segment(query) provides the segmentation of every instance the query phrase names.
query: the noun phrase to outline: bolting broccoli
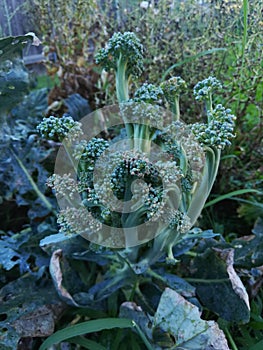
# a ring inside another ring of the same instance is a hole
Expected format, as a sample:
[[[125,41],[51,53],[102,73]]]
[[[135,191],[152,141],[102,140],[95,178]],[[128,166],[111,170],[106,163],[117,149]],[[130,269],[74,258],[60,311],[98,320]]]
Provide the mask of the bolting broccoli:
[[[136,35],[132,32],[128,32],[122,33],[118,32],[113,35],[109,40],[105,48],[103,48],[96,54],[95,59],[97,64],[101,64],[105,70],[109,71],[110,69],[114,69],[116,73],[116,86],[118,101],[121,102],[127,101],[129,97],[128,88],[128,84],[131,76],[136,77],[140,76],[142,72],[143,68],[143,47]]]

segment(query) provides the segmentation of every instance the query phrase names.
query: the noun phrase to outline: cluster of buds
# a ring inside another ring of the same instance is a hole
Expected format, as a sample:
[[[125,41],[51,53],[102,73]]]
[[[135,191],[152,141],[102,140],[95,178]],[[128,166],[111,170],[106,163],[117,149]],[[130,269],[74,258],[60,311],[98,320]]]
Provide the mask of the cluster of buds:
[[[91,173],[94,169],[96,160],[100,158],[100,157],[105,151],[109,146],[109,142],[108,141],[101,138],[97,138],[93,137],[90,141],[82,140],[77,144],[74,150],[73,156],[78,162],[79,160],[79,166],[83,168],[84,165],[84,171],[91,171]]]
[[[57,196],[59,196],[67,198],[71,200],[73,200],[76,195],[78,192],[78,187],[76,181],[72,178],[70,174],[63,174],[63,176],[57,174],[53,174],[53,175],[49,177],[46,183],[48,187],[52,188],[55,192]]]
[[[81,123],[75,121],[72,117],[67,115],[63,115],[62,117],[49,116],[49,117],[43,119],[43,121],[37,126],[37,130],[38,130],[42,137],[56,141],[62,141],[66,137],[70,137],[71,140],[76,139],[82,134]]]
[[[141,74],[143,67],[143,47],[140,41],[137,37],[133,32],[128,32],[122,33],[118,32],[113,34],[113,36],[109,40],[106,47],[101,49],[96,55],[95,59],[97,64],[102,64],[105,70],[109,70],[112,69],[116,70],[117,66],[120,61],[127,63],[127,75],[139,76]]]
[[[212,93],[218,90],[220,90],[222,89],[222,85],[219,81],[219,80],[214,77],[211,77],[211,76],[206,79],[197,83],[194,87],[194,88],[193,92],[196,100],[201,101],[209,100]]]
[[[180,94],[186,91],[187,87],[185,80],[184,80],[179,76],[175,76],[177,77],[173,77],[168,80],[161,83],[160,86],[163,91],[165,97],[169,103],[172,103],[174,100],[175,96],[180,96]]]
[[[184,213],[179,210],[171,210],[170,212],[169,210],[167,217],[167,221],[169,222],[169,226],[171,229],[175,229],[178,232],[182,234],[188,232],[190,229],[192,225],[192,224],[189,217]]]
[[[60,232],[72,235],[76,234],[91,235],[100,230],[101,226],[100,222],[92,217],[89,213],[85,207],[75,208],[71,207],[66,209],[62,209],[59,214],[57,221],[60,226]]]
[[[163,91],[160,87],[153,84],[144,83],[139,89],[137,89],[134,95],[133,101],[136,102],[155,103],[159,103],[162,101],[163,95]]]
[[[226,145],[227,146],[231,145],[231,139],[235,137],[234,133],[234,120],[237,118],[232,114],[230,109],[226,109],[220,104],[215,107],[214,111],[208,111],[209,123],[201,123],[193,124],[192,130],[196,138],[202,146],[213,146],[219,149],[223,149]]]

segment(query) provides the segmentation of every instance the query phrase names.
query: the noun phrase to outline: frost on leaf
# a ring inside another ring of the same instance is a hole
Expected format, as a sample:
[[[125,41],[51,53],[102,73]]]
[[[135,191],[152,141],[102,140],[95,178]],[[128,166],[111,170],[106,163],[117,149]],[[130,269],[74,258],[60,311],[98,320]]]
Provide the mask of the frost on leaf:
[[[132,302],[126,302],[121,305],[120,312],[120,317],[132,319],[141,329],[149,340],[152,345],[152,349],[158,350],[165,349],[192,350],[229,350],[225,335],[216,322],[212,321],[206,321],[201,319],[198,307],[187,301],[179,294],[170,288],[166,288],[162,295],[156,312],[154,316],[147,314],[138,306]]]
[[[222,330],[220,330],[216,322],[212,321],[205,321],[200,318],[199,311],[197,307],[184,299],[181,295],[171,289],[166,288],[161,297],[159,305],[154,318],[154,327],[160,327],[163,332],[169,333],[171,337],[173,337],[175,344],[175,348],[189,350],[203,349],[224,350],[229,350],[229,349],[226,339]]]

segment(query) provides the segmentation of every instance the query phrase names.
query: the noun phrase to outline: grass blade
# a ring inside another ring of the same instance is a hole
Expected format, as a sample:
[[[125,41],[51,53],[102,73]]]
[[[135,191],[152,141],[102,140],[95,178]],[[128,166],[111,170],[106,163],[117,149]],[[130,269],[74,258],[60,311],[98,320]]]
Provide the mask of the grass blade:
[[[219,196],[212,200],[208,202],[204,205],[204,208],[206,208],[215,204],[223,200],[228,199],[232,199],[232,197],[240,195],[247,193],[254,193],[261,194],[261,192],[257,190],[251,189],[240,189],[242,190],[238,190]]]
[[[76,337],[82,335],[100,331],[107,329],[122,328],[131,328],[136,329],[138,333],[141,337],[147,347],[148,350],[152,350],[151,344],[148,341],[143,333],[140,329],[135,322],[129,319],[119,318],[106,318],[100,319],[87,321],[82,323],[67,327],[64,329],[58,331],[53,334],[44,341],[38,350],[45,350],[49,349],[52,345],[57,344],[70,338]]]
[[[263,211],[263,204],[259,202],[248,200],[241,198],[232,197],[231,200],[235,200],[243,203],[248,204],[254,207],[258,208]]]
[[[70,344],[71,343],[78,345],[82,345],[80,346],[86,349],[93,350],[106,350],[108,349],[98,343],[92,340],[81,337],[74,337],[67,340]]]
[[[248,0],[243,0],[243,30],[242,47],[242,53],[241,51],[242,59],[242,67],[243,69],[245,53],[245,49],[247,41],[248,25]]]
[[[237,105],[236,110],[240,109],[239,108],[241,95],[241,91],[244,73],[245,59],[245,50],[247,42],[248,34],[248,17],[249,5],[248,0],[243,0],[243,34],[242,39],[241,58],[240,76],[239,83],[239,87]]]
[[[161,81],[164,81],[166,77],[173,69],[191,61],[195,60],[197,58],[215,53],[221,51],[225,51],[228,49],[224,48],[215,48],[200,52],[194,55],[186,57],[185,59],[173,65],[166,70],[163,75]]]

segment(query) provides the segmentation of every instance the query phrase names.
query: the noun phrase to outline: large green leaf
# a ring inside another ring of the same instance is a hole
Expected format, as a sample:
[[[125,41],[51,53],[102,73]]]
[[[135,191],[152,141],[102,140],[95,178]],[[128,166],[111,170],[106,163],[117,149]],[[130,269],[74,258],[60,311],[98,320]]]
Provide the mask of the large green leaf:
[[[0,240],[0,266],[2,266],[6,271],[10,270],[16,265],[20,263],[20,255],[10,244],[10,243],[3,240]]]
[[[194,272],[192,282],[196,287],[196,293],[203,305],[220,316],[222,318],[231,322],[245,323],[249,321],[250,311],[248,296],[244,286],[239,277],[236,273],[233,267],[234,259],[234,249],[230,248],[222,249],[218,247],[208,247],[194,259],[192,269]]]
[[[40,219],[44,218],[51,212],[55,212],[56,203],[55,198],[48,193],[46,183],[47,178],[50,174],[52,159],[53,148],[39,143],[37,137],[35,128],[47,105],[47,91],[43,89],[33,92],[24,99],[23,103],[17,105],[12,110],[6,123],[0,127],[1,132],[0,157],[0,201],[7,202],[2,208],[0,217],[0,221],[2,220],[2,228],[5,232],[10,229],[17,232],[24,223],[17,222],[17,217],[21,217],[22,222],[24,214],[20,215],[18,212],[24,213],[28,207],[27,214],[30,221],[36,220],[40,223]],[[3,220],[1,219],[9,216],[9,220]],[[28,218],[24,219],[28,222]]]
[[[49,91],[46,87],[41,89],[33,90],[26,96],[21,103],[12,108],[11,115],[20,125],[26,122],[26,126],[29,127],[35,131],[35,128],[43,118],[43,115],[46,110],[48,106],[48,93]],[[22,134],[21,137],[22,139]]]
[[[166,288],[162,295],[160,302],[153,321],[153,338],[156,331],[160,334],[166,334],[166,341],[163,336],[163,342],[168,342],[169,337],[171,344],[174,342],[174,348],[189,350],[205,349],[224,350],[229,350],[223,331],[220,330],[217,324],[213,321],[205,321],[200,318],[199,309],[195,306],[186,300],[179,294],[171,289]],[[162,346],[162,340],[159,335],[158,345]]]
[[[152,344],[152,348],[158,350],[165,349],[204,350],[202,349],[225,350],[229,350],[226,339],[222,330],[220,330],[216,322],[212,321],[206,321],[201,319],[198,307],[187,301],[179,293],[167,287],[162,294],[156,313],[153,317],[146,314],[141,308],[133,302],[126,302],[121,305],[120,312],[120,317],[132,319],[144,332],[147,337]]]
[[[74,118],[75,120],[79,120],[80,119],[86,115],[87,115],[92,112],[91,111],[89,104],[87,100],[77,93],[70,95],[65,99],[64,98],[64,103],[66,106],[68,110],[68,114],[75,117]]]
[[[245,236],[237,239],[232,242],[232,243],[235,248],[235,264],[236,266],[248,268],[262,266],[263,264],[263,219],[259,218],[256,223],[252,231],[253,235],[249,236]]]
[[[18,340],[22,337],[42,337],[50,335],[54,332],[55,325],[55,321],[65,308],[65,306],[57,297],[55,289],[50,283],[43,286],[39,285],[33,276],[28,275],[6,285],[0,291],[0,349],[11,350],[17,349]]]
[[[103,280],[97,283],[93,284],[96,278],[95,271],[89,271],[86,265],[82,261],[78,261],[78,272],[73,268],[74,262],[73,260],[66,257],[62,249],[58,249],[54,251],[50,260],[50,273],[55,287],[61,299],[71,306],[80,307],[84,307],[99,310],[104,310],[106,306],[106,299],[122,287],[130,282],[129,274],[128,276],[118,274],[113,278],[112,274],[105,274]],[[81,276],[83,272],[85,281],[82,281]]]
[[[39,225],[38,229],[33,231],[30,227],[26,228],[19,232],[5,235],[3,234],[1,235],[0,246],[0,264],[1,268],[8,271],[17,265],[18,265],[20,273],[28,272],[34,270],[36,267],[40,269],[48,266],[49,261],[47,256],[42,251],[39,247],[39,241],[46,232],[41,232],[45,226],[49,231],[52,231],[52,227],[50,223],[47,222]],[[29,263],[33,260],[34,264]]]
[[[52,255],[52,253],[58,249],[62,249],[65,256],[69,256],[76,252],[83,251],[87,250],[88,246],[87,241],[86,241],[80,237],[81,236],[75,235],[65,234],[61,232],[62,233],[57,233],[44,237],[40,242],[40,247],[47,253],[51,255]]]
[[[29,79],[28,74],[23,62],[22,56],[23,48],[27,45],[31,44],[33,40],[33,35],[24,35],[26,36],[8,37],[0,39],[0,109],[0,115],[8,111],[21,101],[24,95],[28,90]]]

